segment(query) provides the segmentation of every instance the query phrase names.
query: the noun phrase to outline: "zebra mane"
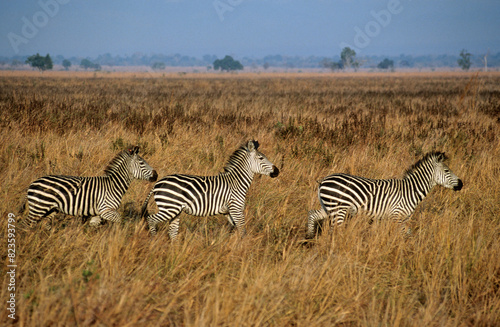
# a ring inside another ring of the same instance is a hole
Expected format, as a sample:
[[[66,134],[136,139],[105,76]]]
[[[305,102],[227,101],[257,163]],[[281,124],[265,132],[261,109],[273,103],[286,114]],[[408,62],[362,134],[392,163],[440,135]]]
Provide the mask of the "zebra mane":
[[[132,155],[136,154],[138,151],[138,147],[131,147],[129,148],[124,150],[117,154],[109,163],[104,170],[105,175],[108,176],[113,172],[115,172],[117,168],[123,165],[123,163],[129,161]]]
[[[444,153],[435,151],[428,153],[424,155],[424,157],[414,164],[409,168],[406,171],[403,178],[408,176],[412,174],[414,172],[418,170],[427,163],[432,161],[441,162],[447,159]]]
[[[230,157],[223,169],[223,174],[232,170],[232,168],[237,167],[237,163],[241,162],[242,160],[250,150],[248,147],[248,143],[245,143],[245,144],[239,147]],[[255,149],[257,149],[259,145],[258,141],[254,141],[253,140]]]

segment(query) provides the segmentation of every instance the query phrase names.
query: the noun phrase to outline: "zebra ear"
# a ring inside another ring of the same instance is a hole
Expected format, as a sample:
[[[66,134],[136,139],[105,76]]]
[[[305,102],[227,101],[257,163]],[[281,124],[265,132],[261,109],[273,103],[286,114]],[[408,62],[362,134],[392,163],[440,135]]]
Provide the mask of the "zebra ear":
[[[254,141],[250,140],[252,141],[248,141],[247,145],[247,149],[251,152],[256,150],[256,147]]]
[[[248,146],[247,146],[250,151],[253,151],[258,149],[259,145],[260,145],[258,141],[254,140],[248,142]]]
[[[134,155],[138,154],[140,148],[137,146],[136,146],[129,148],[128,151],[130,155]]]
[[[439,162],[443,162],[447,158],[444,152],[439,152],[438,155],[438,160]]]

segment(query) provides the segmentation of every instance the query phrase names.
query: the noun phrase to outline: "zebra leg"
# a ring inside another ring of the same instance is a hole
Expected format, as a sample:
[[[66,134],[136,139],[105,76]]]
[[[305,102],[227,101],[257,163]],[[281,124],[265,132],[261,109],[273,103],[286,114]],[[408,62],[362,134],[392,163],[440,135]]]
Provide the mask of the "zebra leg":
[[[29,228],[29,229],[33,229],[41,220],[45,218],[49,218],[50,223],[44,227],[48,230],[52,229],[51,228],[52,217],[57,211],[57,207],[39,207],[36,203],[28,202],[29,208],[28,216],[23,220],[22,224]]]
[[[171,220],[169,225],[168,232],[169,236],[171,240],[175,240],[178,234],[180,220],[179,216],[177,216]]]
[[[226,214],[225,216],[229,223],[230,229],[229,231],[230,233],[234,231],[235,227],[236,229],[235,223],[229,214]]]
[[[406,217],[402,217],[404,218],[398,220],[398,223],[402,225],[401,232],[401,233],[404,237],[408,237],[412,235],[412,231],[408,224],[407,224],[410,219],[410,216]]]
[[[155,236],[157,234],[157,230],[156,227],[159,221],[158,221],[155,219],[157,215],[158,214],[152,214],[154,215],[149,215],[146,219],[146,220],[148,224],[148,229],[151,236]]]
[[[245,209],[234,205],[230,205],[229,208],[229,214],[230,222],[231,220],[240,233],[241,237],[245,236],[246,234],[245,221],[243,210]]]
[[[312,210],[308,212],[307,230],[306,235],[306,239],[310,239],[314,237],[316,233],[316,229],[319,222],[323,220],[328,217],[327,216],[326,212],[322,209],[318,210]]]
[[[31,209],[30,210],[27,217],[22,220],[21,223],[23,225],[32,230],[43,217],[33,213]]]
[[[120,223],[122,220],[122,219],[120,215],[116,210],[112,209],[106,209],[108,210],[101,211],[100,217],[103,219],[116,223]],[[91,221],[92,223],[92,220],[95,218],[92,218]]]
[[[163,206],[158,206],[159,211],[155,214],[149,215],[146,219],[148,224],[148,228],[151,236],[155,236],[157,232],[156,227],[158,223],[166,221],[170,221],[169,230],[169,235],[171,239],[175,239],[177,235],[180,221],[178,217],[182,210],[182,207],[177,207],[171,206],[167,207]]]
[[[334,223],[334,222],[339,226],[343,224],[347,215],[348,209],[350,208],[343,208],[338,211],[337,211],[335,215],[332,215],[332,223]],[[354,212],[352,210],[351,208],[351,212]]]
[[[408,224],[405,224],[402,228],[401,232],[403,233],[404,237],[408,237],[412,236],[413,233],[411,228],[406,225]]]
[[[56,211],[52,211],[49,215],[44,218],[47,220],[47,221],[45,225],[45,229],[46,231],[50,231],[52,229],[53,219],[54,215],[55,217]]]

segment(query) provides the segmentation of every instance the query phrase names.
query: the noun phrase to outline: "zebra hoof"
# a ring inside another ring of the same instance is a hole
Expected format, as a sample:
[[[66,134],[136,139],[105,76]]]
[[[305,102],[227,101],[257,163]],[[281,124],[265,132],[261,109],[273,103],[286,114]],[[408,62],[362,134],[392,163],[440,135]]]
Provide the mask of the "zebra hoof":
[[[89,223],[89,227],[90,226],[94,228],[98,228],[101,224],[101,218],[99,216],[96,216],[92,217]]]
[[[411,228],[409,227],[405,227],[403,228],[402,228],[401,232],[404,238],[406,239],[411,237],[412,235],[413,237],[413,232]]]

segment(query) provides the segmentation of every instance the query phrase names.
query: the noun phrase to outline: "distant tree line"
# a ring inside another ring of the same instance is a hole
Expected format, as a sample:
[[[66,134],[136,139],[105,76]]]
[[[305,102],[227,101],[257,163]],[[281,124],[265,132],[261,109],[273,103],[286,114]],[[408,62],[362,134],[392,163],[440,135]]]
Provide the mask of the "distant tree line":
[[[465,70],[475,67],[482,68],[486,63],[488,67],[500,67],[500,53],[474,55],[465,50],[455,55],[436,55],[414,56],[410,55],[390,56],[361,56],[352,49],[344,49],[333,57],[269,55],[259,58],[245,57],[233,59],[245,67],[269,69],[278,68],[284,69],[317,68],[336,70],[379,69],[411,68],[415,69],[445,67],[459,67]],[[62,65],[66,70],[76,66],[85,69],[99,70],[101,66],[146,66],[161,70],[164,65],[170,67],[207,67],[213,68],[214,61],[219,60],[216,55],[205,55],[199,58],[177,54],[171,55],[145,55],[138,53],[129,56],[114,56],[109,53],[92,58],[88,57],[76,57],[50,56],[53,65]],[[33,56],[22,56],[0,57],[0,69],[9,67],[16,68],[26,63],[31,65],[33,59],[27,62],[28,58]],[[47,70],[50,65],[40,66],[40,57],[33,67],[42,71]],[[391,66],[390,61],[394,62]]]

